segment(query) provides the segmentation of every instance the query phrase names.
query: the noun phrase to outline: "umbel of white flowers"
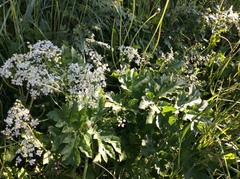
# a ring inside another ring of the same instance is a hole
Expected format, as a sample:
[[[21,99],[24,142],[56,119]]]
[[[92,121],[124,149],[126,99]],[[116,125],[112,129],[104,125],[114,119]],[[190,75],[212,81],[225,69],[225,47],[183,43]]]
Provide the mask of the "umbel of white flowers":
[[[42,95],[50,95],[55,92],[61,92],[65,94],[68,98],[73,99],[79,100],[82,96],[86,97],[91,100],[97,97],[96,91],[106,86],[105,77],[104,73],[108,69],[107,64],[102,63],[102,59],[103,57],[96,52],[89,49],[87,50],[91,63],[80,63],[82,64],[74,63],[62,64],[62,61],[64,61],[61,56],[62,50],[52,44],[52,42],[45,40],[40,41],[33,45],[29,45],[30,51],[25,54],[15,54],[9,59],[8,59],[0,69],[0,76],[11,80],[11,84],[18,86],[26,87],[32,97],[35,99]]]
[[[30,52],[23,54],[15,54],[9,59],[8,59],[0,69],[0,76],[6,78],[10,78],[13,85],[22,86],[26,85],[26,87],[30,92],[31,96],[35,99],[42,94],[47,95],[51,93],[58,88],[58,84],[57,84],[60,79],[60,77],[49,70],[49,65],[48,67],[46,61],[54,61],[57,65],[59,60],[61,52],[59,48],[55,46],[49,41],[40,41],[33,45],[34,46],[29,45]]]
[[[6,137],[8,140],[17,141],[19,147],[16,152],[17,157],[16,160],[16,164],[18,164],[24,159],[31,165],[35,164],[36,159],[34,158],[37,156],[41,156],[43,152],[41,143],[39,141],[35,136],[32,129],[36,128],[39,123],[38,119],[35,119],[31,117],[29,110],[25,108],[22,104],[20,100],[16,100],[13,107],[11,107],[5,120],[4,121],[6,124],[6,128],[2,132]]]

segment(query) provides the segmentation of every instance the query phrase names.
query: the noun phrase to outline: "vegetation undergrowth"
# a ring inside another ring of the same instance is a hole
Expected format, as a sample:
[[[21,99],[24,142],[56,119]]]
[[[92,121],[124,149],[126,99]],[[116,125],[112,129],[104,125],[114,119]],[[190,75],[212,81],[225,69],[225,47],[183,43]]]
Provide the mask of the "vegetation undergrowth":
[[[180,0],[148,0],[115,0],[79,1],[55,0],[51,1],[29,0],[4,0],[0,4],[0,94],[0,178],[80,178],[85,179],[108,178],[184,178],[188,179],[225,178],[240,179],[240,89],[240,27],[239,16],[240,2],[232,0],[221,0],[217,5],[215,1],[197,0],[184,1]]]

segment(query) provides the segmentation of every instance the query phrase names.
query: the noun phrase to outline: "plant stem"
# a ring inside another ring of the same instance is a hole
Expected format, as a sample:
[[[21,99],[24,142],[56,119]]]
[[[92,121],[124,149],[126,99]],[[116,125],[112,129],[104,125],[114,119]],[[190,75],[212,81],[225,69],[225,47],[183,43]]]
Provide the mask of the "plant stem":
[[[154,17],[158,14],[160,13],[156,11],[155,13],[144,22],[135,34],[133,38],[132,39],[132,40],[130,44],[131,47],[135,39],[139,33],[140,31],[144,26],[145,25]]]
[[[133,0],[133,11],[132,9],[133,13],[132,11],[132,16],[130,24],[125,37],[123,42],[122,45],[124,45],[126,41],[127,37],[129,37],[129,35],[131,28],[132,28],[135,15],[136,3],[136,2],[137,1]]]
[[[110,174],[113,178],[114,179],[116,179],[116,177],[107,169],[98,163],[96,162],[94,162],[95,164],[102,168]]]
[[[167,0],[165,5],[164,8],[162,15],[154,32],[148,44],[143,53],[143,56],[145,56],[147,51],[155,36],[158,31],[158,35],[157,40],[155,44],[154,48],[151,53],[151,55],[153,54],[157,47],[160,39],[161,34],[161,30],[163,19],[165,15],[169,2],[169,0]],[[148,60],[150,57],[151,56],[148,56]]]
[[[88,158],[86,156],[85,160],[84,169],[83,175],[83,179],[87,179],[86,176],[87,176],[88,162]]]

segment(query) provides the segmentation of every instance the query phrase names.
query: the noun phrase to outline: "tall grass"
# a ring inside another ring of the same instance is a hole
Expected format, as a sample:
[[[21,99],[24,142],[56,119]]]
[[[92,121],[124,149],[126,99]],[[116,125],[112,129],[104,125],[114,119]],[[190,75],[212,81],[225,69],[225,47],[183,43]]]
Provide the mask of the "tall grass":
[[[126,171],[131,171],[132,176],[137,175],[146,177],[163,176],[167,178],[234,178],[240,178],[240,147],[239,143],[240,139],[240,64],[239,57],[240,47],[239,34],[233,34],[237,31],[233,27],[227,32],[218,34],[214,36],[202,21],[201,15],[208,12],[208,8],[215,9],[215,1],[197,0],[188,1],[176,0],[172,1],[168,0],[163,1],[159,0],[152,1],[142,0],[115,1],[109,0],[92,1],[64,0],[3,0],[0,4],[0,66],[15,53],[25,53],[28,49],[27,42],[34,43],[39,40],[48,39],[60,46],[63,44],[75,47],[76,51],[72,48],[70,57],[79,53],[85,58],[87,48],[96,50],[103,54],[111,72],[118,69],[121,65],[118,46],[130,46],[138,49],[140,53],[146,60],[138,72],[123,74],[130,76],[126,83],[132,84],[131,78],[139,82],[138,86],[144,86],[141,78],[145,79],[145,71],[150,65],[148,77],[156,77],[156,83],[162,80],[158,76],[165,77],[172,81],[175,73],[181,74],[183,79],[187,79],[198,86],[201,91],[201,96],[208,101],[208,107],[196,115],[206,123],[199,124],[199,131],[194,133],[189,121],[184,121],[182,116],[188,109],[175,116],[171,110],[167,112],[163,119],[171,116],[181,120],[176,131],[176,125],[165,127],[168,132],[164,139],[161,138],[159,127],[141,122],[130,124],[136,128],[126,129],[119,129],[118,134],[122,139],[126,138],[122,145],[127,147],[135,146],[128,151],[125,162],[113,161],[106,163],[100,163],[92,164],[87,156],[83,166],[75,166],[79,171],[83,171],[83,179],[91,175],[89,171],[95,171],[101,178],[105,172],[112,176],[127,177]],[[130,113],[138,114],[138,119],[151,116],[148,108],[143,113],[137,113],[140,105],[135,103],[143,99],[135,99],[129,91],[123,90],[114,73],[107,82],[114,87],[106,90],[116,94],[115,99],[122,105],[126,105],[122,113],[133,118]],[[0,122],[2,127],[8,110],[12,105],[16,98],[24,98],[24,96],[17,96],[16,90],[7,86],[1,77],[0,82]],[[200,66],[198,62],[191,61],[190,51],[199,45],[208,46],[197,53],[201,55],[210,55],[211,59]],[[175,106],[174,102],[178,97],[174,96],[178,91],[172,91],[172,99],[167,95],[162,99],[148,95],[161,104],[168,104],[170,109]],[[233,4],[233,10],[238,10],[240,6],[239,1],[230,0],[228,1],[222,0],[219,2],[220,10],[229,9]],[[10,164],[0,157],[0,172],[10,173]],[[143,155],[145,149],[141,143],[149,138],[150,154]],[[0,139],[1,151],[5,154],[9,154],[4,139]],[[107,50],[98,44],[110,44],[114,51]],[[177,56],[169,60],[165,55],[170,51]],[[175,143],[168,150],[162,141],[166,144],[170,141]],[[149,167],[147,172],[140,169],[145,166]],[[166,171],[157,170],[159,166],[164,167]],[[167,159],[157,158],[160,156],[167,156]],[[127,110],[132,107],[131,112],[125,114]],[[137,94],[145,93],[145,88]],[[151,147],[158,144],[157,149]],[[157,94],[157,88],[152,90]],[[189,92],[186,86],[185,93]],[[113,115],[114,111],[107,114]],[[131,130],[136,130],[134,135]],[[77,176],[77,172],[71,175]],[[152,139],[162,140],[159,142]],[[67,167],[64,166],[67,174]],[[112,126],[111,130],[116,130]],[[130,140],[133,144],[128,144]],[[214,46],[211,41],[215,42]]]

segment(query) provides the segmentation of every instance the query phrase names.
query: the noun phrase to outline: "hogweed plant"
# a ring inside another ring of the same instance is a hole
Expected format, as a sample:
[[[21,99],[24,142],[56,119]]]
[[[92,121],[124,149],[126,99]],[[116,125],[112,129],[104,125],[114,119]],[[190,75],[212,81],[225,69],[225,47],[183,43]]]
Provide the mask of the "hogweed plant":
[[[34,135],[37,126],[41,120],[31,118],[31,111],[36,107],[33,105],[39,102],[46,96],[53,103],[60,107],[60,109],[52,109],[52,111],[46,111],[48,117],[47,121],[52,120],[56,122],[56,126],[49,126],[50,136],[54,137],[58,136],[62,137],[62,145],[66,147],[55,149],[55,144],[59,141],[49,137],[53,144],[52,149],[46,149],[47,156],[53,157],[53,154],[50,155],[48,150],[61,154],[63,163],[67,164],[71,164],[76,166],[80,164],[80,151],[86,154],[86,158],[94,157],[91,150],[92,141],[92,137],[96,140],[100,148],[99,153],[95,161],[101,161],[102,156],[105,162],[108,154],[111,158],[115,158],[114,150],[120,153],[118,138],[111,138],[108,142],[107,137],[102,138],[96,128],[89,127],[101,118],[98,110],[104,106],[103,89],[106,85],[105,72],[108,71],[108,66],[102,62],[104,58],[95,51],[91,49],[86,49],[86,57],[84,58],[72,48],[71,50],[65,46],[61,49],[54,45],[49,40],[40,41],[33,45],[29,45],[29,52],[25,54],[15,54],[9,59],[8,59],[0,69],[0,74],[9,87],[15,89],[19,92],[19,96],[23,96],[24,104],[29,105],[28,110],[24,107],[20,100],[17,99],[14,107],[9,110],[7,118],[4,120],[6,124],[6,128],[3,132],[7,141],[15,139],[13,137],[18,138],[19,147],[15,152],[16,164],[19,164],[24,158],[31,166],[39,162],[34,158],[37,154],[40,158],[43,152],[44,143],[40,142]],[[75,139],[71,140],[72,131],[76,131],[78,136],[86,139],[81,142]],[[76,157],[75,162],[69,162],[71,157]],[[73,141],[75,148],[68,147]],[[47,120],[43,118],[46,114],[45,113],[40,115],[45,122]],[[64,99],[58,99],[58,95],[64,96]],[[83,130],[80,126],[84,126],[87,130]],[[114,147],[109,149],[109,144]],[[81,129],[83,132],[77,132]],[[30,105],[28,98],[30,97]],[[55,130],[59,130],[57,134]],[[106,139],[106,142],[101,141]]]

